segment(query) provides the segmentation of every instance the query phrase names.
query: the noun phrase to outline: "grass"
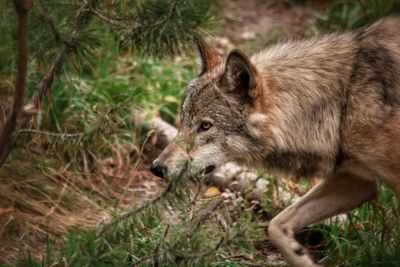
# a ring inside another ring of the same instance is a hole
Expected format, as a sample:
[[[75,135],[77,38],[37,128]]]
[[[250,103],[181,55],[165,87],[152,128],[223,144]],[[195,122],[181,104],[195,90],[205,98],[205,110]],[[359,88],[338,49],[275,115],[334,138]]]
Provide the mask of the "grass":
[[[318,15],[320,29],[325,30],[345,30],[357,28],[372,23],[382,17],[399,14],[400,10],[400,2],[396,0],[388,0],[384,1],[380,0],[334,0],[324,13]]]
[[[188,81],[193,75],[193,63],[183,59],[177,59],[171,62],[155,62],[150,59],[141,59],[128,55],[118,58],[114,64],[116,54],[111,53],[100,59],[96,68],[88,75],[69,77],[66,72],[65,78],[54,86],[51,100],[46,107],[46,114],[53,114],[50,118],[50,127],[60,128],[61,124],[68,127],[84,127],[89,125],[76,125],[77,117],[84,116],[88,117],[92,115],[96,117],[103,108],[113,108],[118,107],[124,109],[128,116],[132,116],[134,109],[142,108],[151,111],[159,110],[167,121],[174,121],[181,98]],[[84,119],[81,123],[92,121]],[[128,122],[128,118],[123,118]]]
[[[333,220],[328,226],[329,231],[324,231],[328,256],[335,266],[389,266],[398,266],[400,262],[400,229],[397,224],[400,220],[400,212],[399,203],[396,197],[392,191],[386,187],[381,186],[381,191],[378,200],[365,204],[360,208],[349,213],[348,218],[343,224],[337,220]]]

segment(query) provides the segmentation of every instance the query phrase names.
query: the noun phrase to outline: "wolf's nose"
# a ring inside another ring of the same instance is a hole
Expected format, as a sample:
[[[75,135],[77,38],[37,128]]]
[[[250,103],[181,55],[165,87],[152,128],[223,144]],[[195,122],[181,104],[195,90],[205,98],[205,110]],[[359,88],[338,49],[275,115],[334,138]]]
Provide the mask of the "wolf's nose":
[[[153,174],[161,178],[164,178],[164,172],[166,171],[166,167],[161,164],[157,163],[154,163],[152,164],[150,169]]]

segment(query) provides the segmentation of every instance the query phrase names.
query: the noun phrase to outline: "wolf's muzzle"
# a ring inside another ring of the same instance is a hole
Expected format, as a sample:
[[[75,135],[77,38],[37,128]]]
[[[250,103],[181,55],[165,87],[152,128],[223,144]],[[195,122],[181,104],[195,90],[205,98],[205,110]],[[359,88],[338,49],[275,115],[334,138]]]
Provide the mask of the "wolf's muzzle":
[[[165,173],[167,169],[166,166],[163,165],[159,163],[153,162],[150,169],[153,174],[161,178],[164,178]]]

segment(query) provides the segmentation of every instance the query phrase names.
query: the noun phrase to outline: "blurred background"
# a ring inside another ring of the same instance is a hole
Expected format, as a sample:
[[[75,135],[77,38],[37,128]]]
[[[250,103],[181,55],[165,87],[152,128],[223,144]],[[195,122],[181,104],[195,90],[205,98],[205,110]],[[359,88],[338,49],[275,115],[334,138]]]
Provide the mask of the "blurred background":
[[[150,125],[153,118],[160,118],[173,131],[178,123],[177,115],[187,84],[199,71],[195,41],[201,37],[225,56],[234,47],[250,54],[282,40],[335,31],[351,30],[400,12],[400,0],[319,1],[271,0],[201,0],[197,1],[175,0],[84,0],[80,1],[34,0],[28,21],[29,57],[24,113],[0,163],[0,265],[9,266],[285,266],[278,252],[270,245],[266,231],[268,221],[281,210],[306,192],[318,179],[294,181],[271,176],[267,173],[247,173],[249,179],[242,186],[242,175],[228,174],[230,181],[219,182],[218,177],[211,177],[204,185],[190,184],[188,194],[178,193],[136,214],[129,215],[129,211],[160,194],[166,184],[149,173],[149,164],[169,141],[161,130]],[[382,185],[381,201],[368,203],[346,216],[341,216],[304,230],[297,237],[306,244],[315,257],[330,266],[400,266],[400,207],[391,190]],[[0,6],[0,132],[12,108],[17,67],[17,18],[12,1],[1,1]],[[209,202],[223,192],[229,193],[229,200],[211,209]],[[105,224],[110,225],[106,234],[98,235],[98,228]],[[110,221],[123,218],[111,226]]]

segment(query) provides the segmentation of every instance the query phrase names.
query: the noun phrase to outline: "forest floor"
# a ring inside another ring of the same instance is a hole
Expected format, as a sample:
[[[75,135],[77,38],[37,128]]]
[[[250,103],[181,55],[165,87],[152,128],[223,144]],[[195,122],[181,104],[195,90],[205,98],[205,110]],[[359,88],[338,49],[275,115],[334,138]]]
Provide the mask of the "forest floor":
[[[316,19],[316,15],[323,11],[331,3],[328,1],[320,1],[316,0],[310,1],[276,1],[254,0],[247,1],[233,0],[222,0],[223,11],[225,18],[222,28],[217,34],[217,38],[224,42],[228,41],[232,44],[228,48],[236,47],[245,49],[248,53],[257,51],[272,42],[282,39],[289,39],[298,38],[306,35],[312,33],[312,27],[315,23]]]

